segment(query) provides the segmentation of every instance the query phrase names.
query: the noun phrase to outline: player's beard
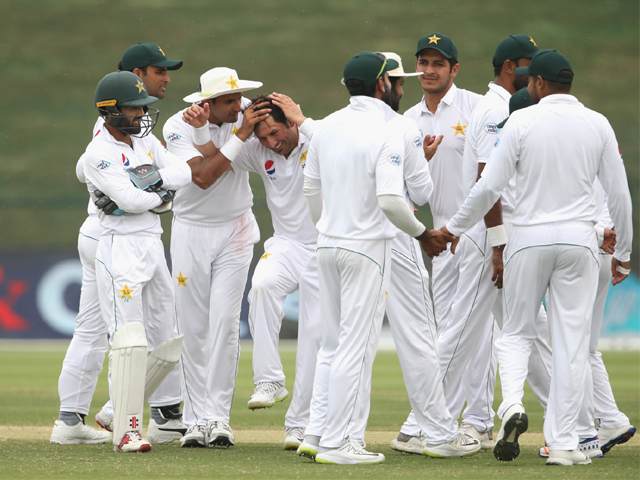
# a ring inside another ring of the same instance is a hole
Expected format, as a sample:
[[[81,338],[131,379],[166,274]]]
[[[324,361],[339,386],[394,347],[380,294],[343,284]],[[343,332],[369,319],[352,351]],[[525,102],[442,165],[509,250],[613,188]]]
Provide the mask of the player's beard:
[[[399,99],[398,99],[396,108],[394,108],[393,104],[393,100],[391,90],[391,86],[385,85],[385,91],[382,95],[380,99],[395,111],[399,108]]]
[[[520,90],[528,85],[528,76],[524,75],[526,76],[515,76],[513,84],[516,91]]]
[[[141,128],[142,116],[137,116],[135,117],[126,117],[121,124],[119,128],[125,133],[129,135],[136,135],[141,132]],[[137,125],[133,125],[133,122],[137,120]]]

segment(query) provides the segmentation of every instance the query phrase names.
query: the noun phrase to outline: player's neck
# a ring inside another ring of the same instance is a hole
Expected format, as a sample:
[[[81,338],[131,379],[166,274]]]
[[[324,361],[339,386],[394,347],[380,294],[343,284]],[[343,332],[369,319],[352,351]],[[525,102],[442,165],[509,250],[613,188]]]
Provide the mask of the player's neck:
[[[451,84],[446,90],[440,92],[434,93],[430,93],[423,90],[425,101],[427,107],[430,112],[435,114],[439,105],[441,101],[451,88]]]
[[[496,77],[495,78],[494,83],[499,86],[505,89],[506,90],[512,95],[516,92],[516,89],[513,83],[510,78],[505,78],[501,75]]]
[[[133,148],[132,141],[130,135],[124,133],[118,129],[112,126],[105,123],[105,126],[109,132],[117,141],[122,142],[128,145]]]

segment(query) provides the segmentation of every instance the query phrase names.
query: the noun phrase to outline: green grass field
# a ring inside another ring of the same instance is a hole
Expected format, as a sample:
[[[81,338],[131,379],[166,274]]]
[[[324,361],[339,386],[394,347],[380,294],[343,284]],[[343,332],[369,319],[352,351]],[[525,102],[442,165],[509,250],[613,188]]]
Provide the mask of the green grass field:
[[[484,95],[493,76],[491,61],[496,45],[509,34],[529,33],[541,48],[555,48],[568,56],[576,73],[573,90],[579,100],[607,116],[615,130],[624,156],[633,198],[640,199],[639,143],[639,3],[635,0],[580,0],[521,2],[498,0],[447,2],[360,0],[238,0],[233,2],[146,0],[60,0],[0,1],[4,15],[0,61],[3,89],[0,123],[0,249],[75,248],[78,229],[86,215],[87,191],[75,178],[74,165],[90,140],[96,112],[91,103],[96,84],[105,74],[115,70],[123,51],[134,43],[146,41],[158,43],[171,59],[185,60],[183,69],[172,73],[166,99],[157,105],[161,112],[158,132],[168,117],[187,105],[180,99],[196,90],[200,74],[216,66],[234,67],[242,78],[263,81],[262,93],[278,91],[291,95],[309,116],[320,118],[348,104],[348,94],[340,82],[345,61],[362,50],[395,51],[403,58],[406,71],[411,71],[418,38],[435,30],[447,34],[457,43],[461,68],[455,84]],[[256,212],[264,240],[273,232],[260,178],[252,178]],[[401,112],[420,101],[421,93],[417,80],[407,79]],[[640,207],[633,210],[636,229],[640,222]],[[429,223],[428,209],[421,209],[420,218]],[[640,250],[639,235],[635,235],[634,251]],[[167,232],[170,219],[163,219]]]
[[[386,464],[367,466],[324,466],[282,450],[284,413],[289,401],[268,410],[252,412],[245,407],[252,390],[250,348],[243,349],[230,423],[237,435],[236,445],[229,449],[180,449],[178,443],[154,447],[150,453],[129,455],[113,453],[111,444],[80,446],[51,445],[48,440],[58,409],[57,381],[64,353],[62,348],[20,346],[4,342],[0,348],[0,479],[25,478],[33,479],[206,478],[278,479],[293,478],[406,478],[549,478],[568,479],[637,478],[640,467],[640,443],[636,437],[626,445],[616,447],[603,458],[583,467],[546,467],[536,452],[542,441],[542,412],[530,391],[526,391],[525,404],[530,420],[529,432],[521,437],[522,453],[513,463],[498,463],[491,453],[481,453],[470,458],[441,460],[391,451],[389,445],[410,410],[396,352],[379,352],[374,367],[371,414],[367,431],[369,449],[386,454]],[[628,415],[634,425],[640,425],[640,352],[609,352],[604,355],[619,408]],[[107,398],[106,367],[98,386],[87,423],[93,424],[93,417]],[[294,352],[289,348],[283,348],[282,355],[290,391],[293,384]],[[495,407],[501,401],[498,386]]]

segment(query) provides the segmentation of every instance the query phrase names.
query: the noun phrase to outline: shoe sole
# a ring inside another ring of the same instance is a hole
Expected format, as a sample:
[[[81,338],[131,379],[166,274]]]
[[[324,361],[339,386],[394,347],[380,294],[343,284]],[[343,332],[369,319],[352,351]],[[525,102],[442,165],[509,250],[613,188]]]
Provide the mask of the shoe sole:
[[[234,446],[234,442],[229,439],[228,437],[224,436],[219,436],[214,439],[209,441],[208,444],[209,447],[220,446],[224,446],[229,447]]]
[[[355,461],[351,462],[338,462],[320,458],[316,457],[315,460],[316,463],[324,464],[345,465],[372,465],[381,464],[385,462],[385,459],[379,461],[371,462],[359,462]]]
[[[407,447],[401,446],[401,443],[396,440],[393,440],[390,445],[391,449],[397,451],[405,453],[423,455],[423,451],[422,448],[418,447]]]
[[[183,443],[181,443],[181,448],[204,448],[206,447],[205,443],[194,439],[190,439],[188,440],[187,440]]]
[[[151,451],[152,447],[151,445],[143,445],[137,450],[133,450],[129,451],[121,450],[116,447],[114,447],[114,451],[118,453],[145,453]]]
[[[73,439],[71,440],[68,439],[54,438],[53,437],[49,439],[51,444],[69,445],[82,444],[102,444],[107,443],[111,441],[111,439],[97,440]]]
[[[301,449],[299,448],[297,452],[300,456],[307,457],[315,460],[315,459],[317,455],[317,451],[307,447],[305,447]]]
[[[283,449],[286,451],[292,450],[296,450],[297,451],[301,443],[302,442],[285,442],[284,445]]]
[[[276,403],[281,402],[288,398],[288,394],[283,397],[278,399],[278,398],[275,399],[273,403],[249,403],[248,405],[248,409],[252,410],[265,408],[269,408],[273,407]]]
[[[456,452],[449,455],[436,453],[436,452],[429,451],[425,449],[422,452],[423,455],[428,456],[432,458],[448,458],[465,457],[472,456],[478,453],[480,449],[468,453],[462,452]]]
[[[636,431],[636,427],[631,427],[627,432],[609,441],[607,444],[600,446],[603,455],[609,452],[611,448],[617,445],[623,444],[629,441],[634,435]]]
[[[557,459],[551,460],[553,459],[549,458],[546,463],[547,466],[561,466],[582,465],[587,465],[592,463],[591,460],[582,462],[575,463],[570,460],[566,459]]]
[[[500,461],[513,461],[520,453],[520,447],[518,441],[518,437],[528,429],[528,418],[526,413],[514,413],[507,421],[504,427],[504,437],[496,442],[493,451],[495,458]],[[512,441],[507,441],[513,432],[515,436]]]

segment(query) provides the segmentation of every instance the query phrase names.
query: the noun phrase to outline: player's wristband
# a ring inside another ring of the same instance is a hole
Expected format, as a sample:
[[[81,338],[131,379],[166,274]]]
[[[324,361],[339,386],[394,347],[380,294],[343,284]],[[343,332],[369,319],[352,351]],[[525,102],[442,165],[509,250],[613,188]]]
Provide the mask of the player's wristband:
[[[237,137],[237,135],[232,135],[230,139],[226,143],[219,151],[231,162],[233,162],[244,146],[244,142]]]
[[[631,270],[626,268],[621,265],[617,265],[616,267],[616,271],[624,275],[629,275],[631,271]]]
[[[500,246],[507,243],[507,236],[506,231],[504,225],[500,225],[486,229],[489,236],[490,242],[492,247]]]
[[[211,136],[209,130],[209,122],[205,126],[197,128],[193,128],[193,134],[192,139],[194,144],[200,146],[207,144],[211,140]]]

